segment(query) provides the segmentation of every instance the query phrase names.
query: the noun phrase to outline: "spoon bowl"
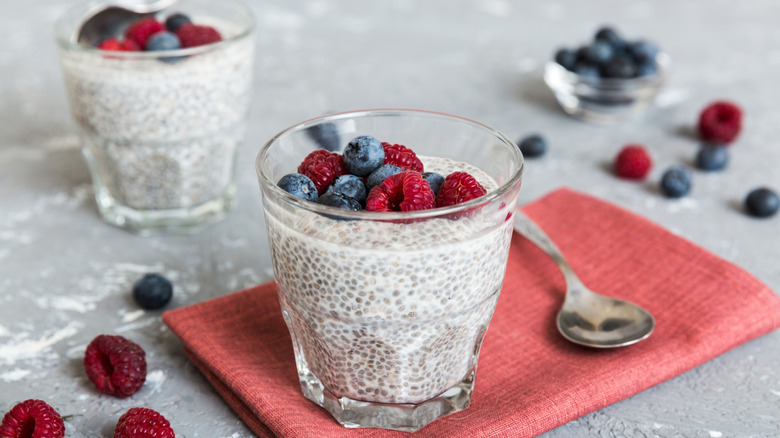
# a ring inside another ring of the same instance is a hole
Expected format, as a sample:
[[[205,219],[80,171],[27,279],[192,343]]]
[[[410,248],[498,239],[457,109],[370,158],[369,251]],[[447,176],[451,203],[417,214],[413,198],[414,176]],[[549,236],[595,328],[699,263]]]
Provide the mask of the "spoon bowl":
[[[567,340],[578,344],[598,348],[613,348],[634,344],[650,336],[655,326],[655,321],[652,315],[641,307],[631,302],[605,296],[592,291],[586,287],[576,275],[555,244],[535,223],[519,210],[515,220],[515,229],[525,237],[546,252],[557,264],[565,278],[567,290],[566,297],[557,317],[557,329]]]

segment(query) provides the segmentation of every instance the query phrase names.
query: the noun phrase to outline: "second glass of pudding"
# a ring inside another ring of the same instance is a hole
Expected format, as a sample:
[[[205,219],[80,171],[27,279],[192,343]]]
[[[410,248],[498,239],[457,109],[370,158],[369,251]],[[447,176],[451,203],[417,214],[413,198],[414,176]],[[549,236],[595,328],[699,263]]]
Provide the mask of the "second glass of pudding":
[[[452,115],[426,111],[385,109],[334,114],[300,123],[278,134],[261,149],[256,162],[281,309],[293,340],[296,362],[303,395],[327,410],[345,427],[373,427],[413,431],[446,414],[467,408],[471,399],[480,347],[492,317],[503,282],[523,169],[523,157],[510,139],[485,125]],[[455,171],[467,171],[485,187],[487,195],[453,206],[410,212],[347,211],[299,199],[277,187],[276,183],[284,174],[293,173],[306,155],[321,147],[322,136],[317,133],[330,133],[327,147],[339,154],[352,138],[365,135],[413,149],[428,171],[446,175]]]
[[[194,233],[224,218],[233,207],[236,193],[235,168],[236,155],[244,141],[250,100],[254,44],[254,19],[250,9],[241,1],[178,0],[155,16],[160,22],[175,13],[186,13],[194,24],[211,26],[220,33],[222,41],[193,47],[155,51],[106,51],[77,40],[76,35],[83,21],[100,3],[85,1],[74,5],[57,20],[54,27],[67,92],[82,144],[82,149],[91,173],[98,210],[103,221],[141,235]],[[120,26],[104,36],[121,36]]]

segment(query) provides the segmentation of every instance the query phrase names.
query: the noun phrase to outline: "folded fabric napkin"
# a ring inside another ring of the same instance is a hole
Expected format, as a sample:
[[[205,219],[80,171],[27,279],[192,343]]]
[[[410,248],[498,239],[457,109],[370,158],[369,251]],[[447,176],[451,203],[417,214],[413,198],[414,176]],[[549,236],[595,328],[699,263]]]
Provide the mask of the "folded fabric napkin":
[[[776,329],[780,321],[780,299],[772,290],[740,268],[634,214],[573,190],[560,189],[522,208],[555,241],[586,285],[600,292],[636,302],[655,315],[657,326],[650,338],[635,345],[613,350],[594,350],[567,342],[557,332],[554,319],[564,296],[564,280],[551,258],[518,234],[513,235],[505,281],[494,316],[481,351],[473,399],[470,408],[435,421],[414,434],[418,436],[534,436],[627,397],[680,374],[740,344]],[[274,282],[164,313],[163,320],[182,340],[187,355],[249,427],[262,437],[402,437],[409,433],[370,429],[346,429],[301,394],[290,337],[280,312]]]

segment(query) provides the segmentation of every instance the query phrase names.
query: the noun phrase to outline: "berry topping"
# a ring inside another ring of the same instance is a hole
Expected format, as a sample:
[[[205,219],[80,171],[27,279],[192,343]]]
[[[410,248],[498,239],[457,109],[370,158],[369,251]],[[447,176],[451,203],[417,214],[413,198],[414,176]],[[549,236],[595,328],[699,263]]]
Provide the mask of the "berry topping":
[[[663,175],[661,181],[661,190],[664,195],[671,198],[679,198],[687,195],[690,191],[692,183],[690,173],[685,169],[677,165],[666,170]]]
[[[135,21],[129,25],[125,32],[125,38],[132,41],[142,49],[146,49],[147,42],[152,35],[165,30],[165,26],[153,17],[144,17]]]
[[[365,203],[368,191],[366,186],[360,178],[356,176],[347,174],[348,175],[342,175],[333,180],[326,192],[326,194],[333,192],[342,194],[355,200],[361,204]]]
[[[192,23],[191,19],[186,15],[181,13],[175,13],[167,17],[165,21],[165,26],[168,31],[175,33],[182,25]]]
[[[544,138],[539,135],[533,134],[535,135],[530,135],[520,140],[519,145],[518,145],[524,157],[532,158],[537,157],[544,155],[547,149],[547,144]]]
[[[188,23],[180,26],[176,33],[181,43],[181,47],[184,48],[200,46],[217,42],[222,40],[220,33],[214,28],[210,26]]]
[[[407,171],[390,176],[381,184],[373,188],[369,193],[366,204],[366,210],[382,212],[403,211],[413,211],[431,209],[436,207],[434,195],[430,187],[419,172]]]
[[[630,55],[637,63],[655,62],[654,61],[659,51],[658,47],[654,44],[643,40],[639,40],[629,44],[627,48]]]
[[[114,51],[120,51],[122,50],[121,46],[121,42],[117,38],[113,37],[109,37],[100,41],[96,44],[96,48],[103,50]]]
[[[434,195],[438,194],[441,186],[445,179],[443,175],[433,172],[426,172],[421,174],[423,178],[429,185],[434,194]]]
[[[702,139],[709,142],[718,142],[728,144],[732,142],[738,135],[741,129],[742,121],[742,112],[741,108],[732,102],[724,101],[717,101],[707,106],[700,114],[698,126]]]
[[[318,191],[313,181],[308,177],[299,173],[293,173],[283,176],[277,183],[278,187],[279,187],[292,195],[305,200],[316,202],[318,198]]]
[[[695,160],[696,167],[702,170],[709,171],[713,171],[722,170],[726,165],[728,161],[728,152],[726,147],[721,144],[708,144],[704,143],[700,148],[696,155]]]
[[[98,391],[124,398],[134,394],[139,391],[145,382],[147,369],[144,350],[133,342],[120,336],[108,335],[99,335],[88,344],[84,357],[84,367],[89,380],[93,383]]]
[[[383,146],[381,142],[372,136],[365,135],[354,138],[350,141],[343,152],[343,158],[344,164],[348,172],[357,176],[363,177],[367,176],[382,165],[385,158],[385,154]]]
[[[768,188],[763,187],[752,190],[746,197],[744,202],[746,210],[751,216],[763,218],[770,217],[777,213],[780,208],[780,198],[777,193]]]
[[[166,278],[159,274],[154,273],[150,273],[145,275],[134,284],[132,292],[134,300],[142,307],[146,309],[157,309],[163,307],[171,300],[173,292],[173,287],[170,281]]]
[[[362,209],[360,202],[353,198],[337,192],[329,192],[318,198],[317,203],[324,205],[347,210],[357,211]]]
[[[593,64],[604,65],[613,58],[615,50],[607,41],[595,41],[587,46],[585,53],[585,60]]]
[[[336,153],[330,152],[324,149],[318,149],[307,155],[297,169],[299,173],[306,176],[311,179],[315,186],[319,195],[323,195],[331,182],[337,177],[346,173],[344,162],[341,155]]]
[[[135,407],[130,409],[119,418],[113,434],[113,438],[175,438],[174,430],[170,426],[170,422],[159,413],[151,409],[139,407]]]
[[[335,124],[327,122],[318,125],[314,125],[306,129],[307,134],[322,148],[334,152],[339,150],[341,142],[338,130]]]
[[[423,164],[412,150],[403,145],[397,144],[392,144],[385,142],[381,142],[382,146],[384,150],[385,156],[383,164],[390,164],[398,167],[405,171],[412,170],[422,173],[424,171]]]
[[[149,38],[146,45],[146,50],[150,51],[173,50],[180,48],[180,42],[178,37],[173,33],[166,31],[163,31],[156,33]]]
[[[644,179],[652,167],[652,161],[650,156],[644,146],[636,144],[631,144],[623,147],[615,158],[614,167],[617,176],[628,179]]]
[[[381,184],[387,178],[393,175],[403,172],[401,168],[391,164],[384,164],[370,174],[366,180],[366,185],[369,191],[376,186]]]
[[[13,408],[4,415],[0,424],[0,437],[5,438],[61,438],[65,436],[65,428],[63,420],[59,414],[52,407],[42,400],[29,399],[15,405]]]
[[[458,171],[454,172],[447,176],[442,184],[436,197],[436,207],[443,207],[459,204],[477,198],[486,194],[486,190],[474,177],[467,173]]]

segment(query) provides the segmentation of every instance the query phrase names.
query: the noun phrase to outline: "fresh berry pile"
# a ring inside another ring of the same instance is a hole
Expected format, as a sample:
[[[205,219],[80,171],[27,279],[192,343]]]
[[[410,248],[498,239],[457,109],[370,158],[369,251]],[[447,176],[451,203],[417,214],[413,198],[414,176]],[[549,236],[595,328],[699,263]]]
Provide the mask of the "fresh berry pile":
[[[486,195],[486,190],[474,177],[464,172],[454,172],[446,177],[434,172],[424,172],[424,166],[413,150],[403,145],[380,141],[373,136],[364,135],[353,138],[347,145],[342,154],[333,151],[332,143],[328,149],[318,149],[307,155],[297,168],[297,173],[286,174],[276,183],[280,188],[298,198],[337,208],[356,211],[361,210],[383,212],[424,210],[459,204]],[[329,135],[331,139],[339,136]]]
[[[659,50],[656,45],[645,40],[626,40],[612,27],[605,26],[599,29],[595,34],[591,42],[576,48],[561,48],[554,54],[554,61],[566,69],[585,77],[627,79],[655,75],[659,69],[656,60]]]
[[[61,438],[65,436],[65,428],[63,420],[58,412],[43,400],[29,399],[16,404],[11,410],[4,415],[0,427],[0,438]]]
[[[138,345],[124,337],[111,335],[99,335],[88,344],[84,357],[84,368],[89,379],[95,386],[98,391],[123,398],[131,396],[140,390],[146,379],[147,368],[144,350]]]
[[[176,13],[169,16],[162,22],[152,16],[143,17],[131,23],[125,30],[121,36],[113,35],[107,35],[96,43],[95,47],[102,50],[113,51],[153,51],[172,50],[200,46],[217,42],[222,40],[221,34],[214,28],[210,26],[193,23],[188,16],[180,13]]]

